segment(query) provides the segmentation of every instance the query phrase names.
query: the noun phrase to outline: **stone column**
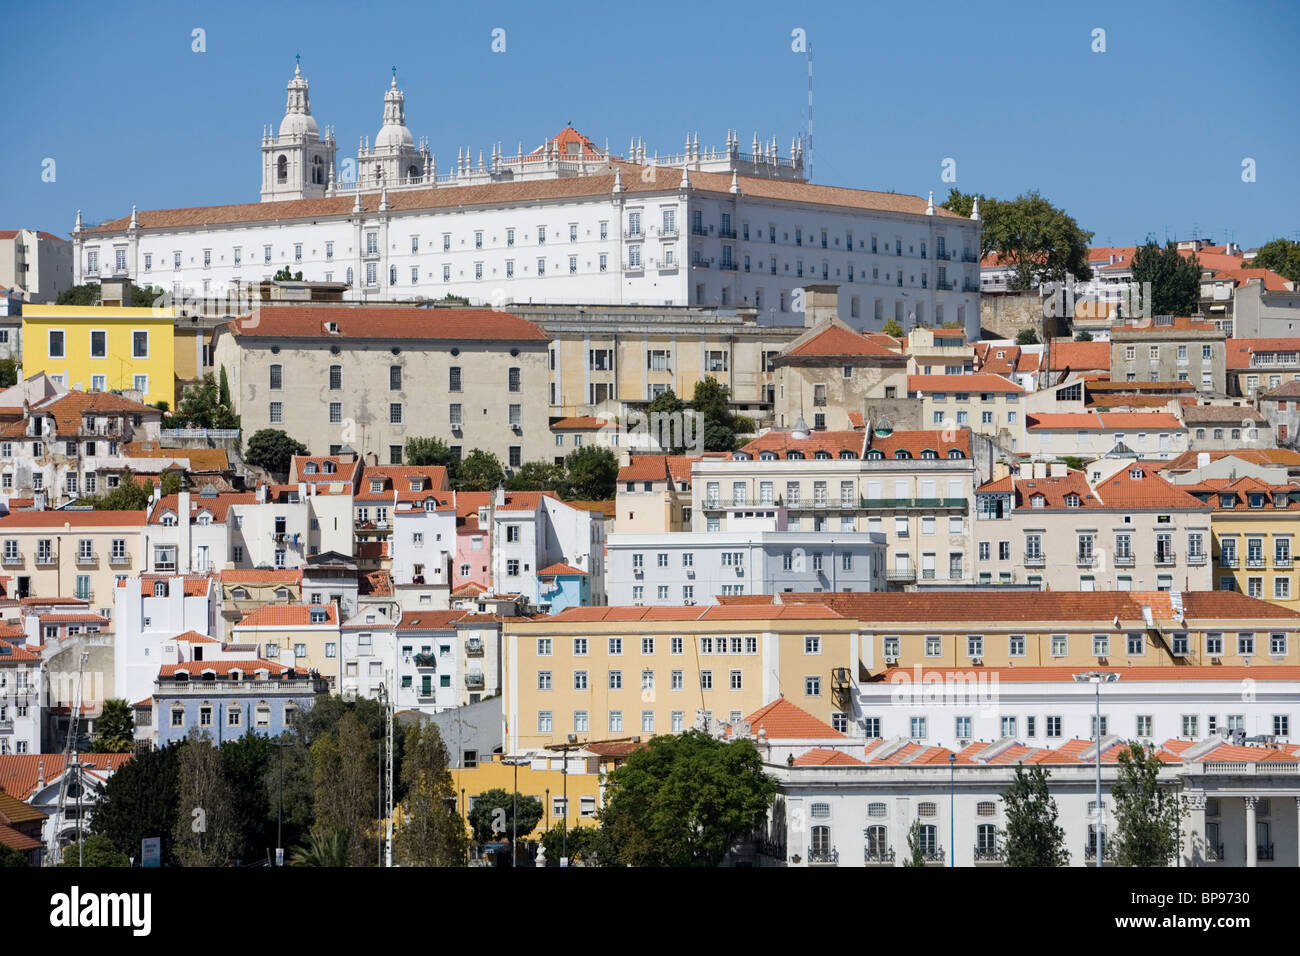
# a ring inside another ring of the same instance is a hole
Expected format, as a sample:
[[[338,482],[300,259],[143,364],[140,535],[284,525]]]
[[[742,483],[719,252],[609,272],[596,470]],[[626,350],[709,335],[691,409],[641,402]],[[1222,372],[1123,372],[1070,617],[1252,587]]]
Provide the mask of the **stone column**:
[[[1244,797],[1246,820],[1246,867],[1257,867],[1256,818],[1256,809],[1258,797],[1253,795]]]
[[[1207,799],[1204,793],[1193,793],[1183,797],[1189,810],[1185,844],[1182,849],[1183,866],[1203,866],[1211,856],[1206,841],[1206,819]]]

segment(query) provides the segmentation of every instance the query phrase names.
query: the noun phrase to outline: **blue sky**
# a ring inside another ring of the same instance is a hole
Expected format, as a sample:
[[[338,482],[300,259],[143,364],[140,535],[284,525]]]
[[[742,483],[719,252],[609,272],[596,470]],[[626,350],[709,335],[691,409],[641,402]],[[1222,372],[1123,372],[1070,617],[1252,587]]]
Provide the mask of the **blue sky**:
[[[958,188],[1004,197],[1035,188],[1076,217],[1101,246],[1196,233],[1253,246],[1280,235],[1300,239],[1300,64],[1293,47],[1300,30],[1300,4],[958,2],[827,4],[571,3],[418,4],[409,11],[321,1],[295,8],[236,0],[220,5],[126,4],[108,15],[101,4],[19,5],[6,13],[7,137],[0,155],[0,228],[27,226],[67,235],[79,207],[89,223],[141,209],[257,201],[260,182],[259,136],[264,123],[279,123],[295,54],[301,52],[317,121],[337,127],[341,157],[354,155],[360,135],[375,136],[392,65],[407,96],[407,121],[415,136],[427,136],[444,172],[460,146],[532,149],[568,122],[621,153],[634,135],[662,153],[680,150],[687,129],[699,132],[701,145],[723,145],[726,128],[739,128],[742,145],[776,134],[783,153],[808,119],[805,57],[790,50],[792,29],[804,29],[815,54],[815,182],[945,197],[942,161],[955,159]],[[505,29],[506,52],[492,53],[492,29]],[[206,30],[206,53],[191,51],[194,28]],[[1242,160],[1255,159],[1256,182],[1242,182]],[[1106,52],[1091,52],[1095,28],[1105,29]],[[55,160],[55,182],[42,182],[44,159]]]

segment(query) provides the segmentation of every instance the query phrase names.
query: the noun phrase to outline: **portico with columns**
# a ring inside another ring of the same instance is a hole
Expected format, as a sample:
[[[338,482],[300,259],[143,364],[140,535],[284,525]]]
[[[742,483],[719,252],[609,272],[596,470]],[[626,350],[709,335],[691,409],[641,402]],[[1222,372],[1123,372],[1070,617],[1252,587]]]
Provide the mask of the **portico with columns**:
[[[1271,866],[1300,866],[1300,761],[1293,759],[1187,762],[1178,773],[1185,807],[1182,865]]]

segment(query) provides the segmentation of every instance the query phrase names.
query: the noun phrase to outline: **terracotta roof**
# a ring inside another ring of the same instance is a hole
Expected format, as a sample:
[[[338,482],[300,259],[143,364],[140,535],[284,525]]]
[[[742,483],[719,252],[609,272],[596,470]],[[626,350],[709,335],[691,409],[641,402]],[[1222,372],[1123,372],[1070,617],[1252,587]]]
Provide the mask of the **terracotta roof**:
[[[482,205],[513,205],[588,196],[609,197],[616,179],[612,171],[603,174],[540,180],[531,179],[471,186],[452,186],[396,191],[387,195],[390,208],[396,212],[437,208],[453,209]],[[355,195],[346,194],[327,198],[279,201],[273,204],[257,202],[232,205],[137,211],[137,222],[141,231],[182,227],[337,217],[345,218],[352,212]],[[924,216],[928,201],[923,197],[744,176],[737,177],[742,195],[800,203],[878,210]],[[622,171],[624,193],[675,193],[680,187],[683,173],[677,168],[615,161]],[[728,195],[732,178],[730,174],[692,171],[690,175],[692,190]],[[124,232],[131,220],[129,214],[85,230],[87,235]],[[382,195],[377,191],[360,195],[364,212],[377,214]],[[944,208],[936,206],[935,216],[948,219],[964,219]]]
[[[637,751],[648,747],[648,743],[640,741],[597,741],[587,743],[582,746],[589,752],[601,758],[624,758]]]
[[[689,486],[691,482],[691,465],[696,461],[700,460],[700,456],[646,455],[633,453],[628,465],[620,467],[617,481],[667,481],[669,476],[676,483],[684,482]]]
[[[211,515],[211,521],[215,523],[225,523],[228,519],[230,506],[238,504],[243,505],[257,503],[257,496],[254,492],[221,494],[211,497],[203,497],[197,494],[190,494],[190,509],[189,520],[192,525],[205,510]],[[149,513],[149,524],[158,526],[162,523],[164,514],[169,512],[179,520],[179,495],[167,495],[160,498]]]
[[[864,761],[858,759],[843,751],[824,748],[812,748],[794,759],[794,766],[860,765],[864,765]]]
[[[360,467],[360,460],[344,461],[338,456],[306,456],[294,455],[291,463],[290,476],[295,481],[330,484],[351,481]],[[331,472],[324,471],[327,463],[333,466],[335,470]],[[315,466],[315,471],[308,474],[307,467]]]
[[[1122,622],[1144,622],[1142,607],[1149,607],[1157,620],[1174,621],[1174,610],[1169,592],[1131,592],[1016,591],[996,592],[970,591],[928,591],[859,593],[825,592],[782,593],[779,598],[786,603],[805,601],[827,606],[843,615],[867,623],[875,630],[887,623],[977,622],[985,626],[1010,621],[1075,622],[1112,621],[1117,615]],[[1300,614],[1273,603],[1249,597],[1238,592],[1216,591],[1199,592],[1183,591],[1184,618],[1206,620],[1283,618],[1300,622]]]
[[[1181,454],[1177,457],[1161,464],[1161,471],[1184,471],[1198,468],[1199,455],[1208,455],[1212,463],[1229,456],[1251,464],[1282,466],[1290,468],[1300,468],[1300,452],[1291,449],[1273,448],[1242,448],[1238,449],[1205,451],[1189,451]]]
[[[477,308],[431,309],[396,306],[274,306],[264,305],[258,311],[231,323],[229,327],[236,336],[264,338],[375,339],[406,339],[472,341],[548,341],[549,337],[535,323],[501,310]],[[335,323],[338,332],[327,332],[327,323]]]
[[[39,820],[43,821],[47,816],[44,812],[26,803],[4,790],[0,790],[0,823],[12,826],[14,824]]]
[[[165,448],[150,442],[129,442],[122,446],[122,456],[130,458],[144,458],[157,459],[172,458],[188,460],[190,472],[222,472],[230,470],[230,465],[226,451],[220,448]]]
[[[31,797],[43,772],[46,785],[59,779],[66,757],[61,753],[45,753],[47,754],[0,755],[0,789],[25,802]],[[112,754],[80,753],[79,758],[82,763],[89,765],[90,771],[101,777],[117,769],[132,757],[131,753]]]
[[[353,500],[358,503],[375,502],[406,502],[423,503],[430,499],[437,501],[439,505],[449,505],[452,497],[448,482],[447,469],[443,466],[367,466],[363,472]],[[421,486],[419,490],[412,490],[411,482],[414,478]],[[376,480],[382,484],[379,491],[371,491]]]
[[[851,329],[832,323],[803,342],[785,352],[785,356],[796,357],[833,356],[878,357],[904,361],[907,357],[899,351],[882,345]]]
[[[468,581],[453,589],[450,593],[450,596],[457,597],[474,597],[487,593],[487,588],[472,581]]]
[[[536,572],[538,576],[571,576],[575,575],[588,576],[588,572],[564,563],[560,562],[548,566]]]
[[[898,450],[904,450],[910,453],[913,458],[921,458],[924,451],[933,450],[937,452],[939,458],[948,458],[951,451],[955,450],[961,452],[962,456],[969,459],[971,455],[971,434],[969,429],[961,428],[953,432],[945,430],[895,430],[888,436],[873,436],[871,440],[871,449],[882,453],[886,459],[894,459]]]
[[[1300,397],[1300,381],[1296,380],[1291,380],[1260,394],[1259,397],[1262,400],[1288,400],[1294,398]]]
[[[175,636],[173,640],[180,642],[193,643],[214,643],[221,644],[220,640],[194,630],[189,630]]]
[[[1248,679],[1255,681],[1300,681],[1300,665],[1271,665],[1267,667],[1204,665],[1167,666],[1097,667],[1092,669],[1107,673],[1117,673],[1121,682],[1146,681],[1238,681]],[[1079,667],[1057,666],[994,667],[983,666],[977,669],[980,675],[1003,682],[1026,682],[1069,683]],[[972,670],[953,667],[923,667],[918,671],[914,668],[888,667],[878,678],[884,683],[917,681],[918,673],[922,682],[931,674],[942,679],[968,677]]]
[[[1208,511],[1209,506],[1180,487],[1159,476],[1156,467],[1136,463],[1120,469],[1103,481],[1099,482],[1093,488],[1108,508],[1121,509],[1155,508],[1176,510],[1181,509]]]
[[[696,620],[700,621],[729,620],[838,619],[841,615],[827,607],[811,602],[802,605],[771,606],[748,606],[742,605],[699,607],[599,606],[573,607],[540,620],[547,622],[599,622],[622,623],[640,621],[648,622],[678,620]]]
[[[222,583],[249,584],[272,583],[301,583],[302,573],[301,567],[293,569],[226,569],[219,572],[219,576]]]
[[[397,630],[423,630],[446,629],[450,628],[468,613],[462,610],[439,610],[435,611],[404,611],[397,626]]]
[[[19,599],[19,606],[24,609],[34,606],[89,606],[89,601],[77,598],[51,597],[28,597]]]
[[[805,437],[797,437],[793,431],[772,430],[744,445],[740,450],[756,458],[763,452],[774,452],[780,458],[789,458],[791,452],[799,452],[809,459],[814,458],[818,452],[823,452],[836,459],[846,452],[856,459],[862,457],[867,437],[862,431],[851,430],[839,431],[809,431]]]
[[[1063,371],[1067,369],[1075,371],[1086,369],[1109,370],[1110,366],[1109,342],[1053,342],[1049,349],[1051,371]]]
[[[1237,268],[1233,269],[1219,269],[1215,271],[1213,278],[1217,280],[1231,280],[1237,285],[1243,285],[1252,280],[1260,280],[1265,290],[1277,292],[1284,291],[1291,291],[1291,283],[1284,277],[1270,270],[1262,268]]]
[[[607,420],[589,416],[563,417],[551,423],[550,428],[553,431],[579,430],[583,431],[600,430],[609,424]]]
[[[250,627],[317,626],[335,626],[339,624],[336,605],[268,604],[251,612],[235,625],[237,628]],[[323,624],[312,624],[310,617],[312,610],[324,610],[327,618]]]
[[[22,853],[42,848],[43,842],[0,823],[0,844]]]
[[[183,575],[184,597],[202,597],[207,595],[211,579],[210,575],[196,574]],[[163,574],[141,574],[140,579],[140,588],[142,597],[152,597],[155,583],[160,581],[170,583],[175,576]]]
[[[1086,477],[1082,471],[1069,470],[1064,477],[1026,478],[1009,478],[977,488],[977,492],[983,493],[1014,490],[1015,496],[1014,508],[1033,508],[1033,499],[1039,496],[1043,499],[1042,509],[1055,510],[1099,509],[1104,507],[1087,482]],[[1078,498],[1077,504],[1067,505],[1065,500],[1070,494]]]
[[[39,662],[41,658],[40,654],[34,653],[21,644],[4,641],[0,641],[0,664],[17,663],[28,663]]]
[[[270,675],[282,675],[295,668],[260,658],[254,659],[227,659],[194,661],[161,665],[158,678],[169,678],[181,673],[185,674],[195,681],[199,681],[203,673],[210,672],[221,678],[227,677],[232,671],[238,671],[246,679],[259,679],[256,672],[265,671]],[[158,696],[166,696],[166,692],[161,692]]]
[[[1293,352],[1300,353],[1300,337],[1256,337],[1252,338],[1229,338],[1226,343],[1226,367],[1230,370],[1248,371],[1253,367],[1265,370],[1269,366],[1252,366],[1252,357],[1257,354],[1264,353]]]
[[[1114,392],[1125,393],[1164,392],[1189,393],[1193,391],[1194,387],[1190,382],[1180,381],[1154,382],[1114,382],[1107,380],[1099,380],[1088,383],[1087,392]]]
[[[750,714],[745,720],[754,736],[759,736],[760,728],[765,732],[764,737],[768,740],[797,739],[820,739],[843,738],[845,735],[783,697],[779,697]]]
[[[1220,332],[1218,328],[1213,322],[1205,321],[1189,316],[1171,316],[1168,321],[1162,319],[1159,323],[1153,317],[1127,318],[1111,327],[1111,340],[1128,339],[1131,335],[1141,339],[1148,333],[1160,333],[1172,331],[1207,332]]]
[[[959,375],[908,375],[907,380],[908,392],[987,392],[1024,394],[1024,388],[999,374],[983,373],[972,373]]]
[[[1185,431],[1185,426],[1173,414],[1165,412],[1101,413],[1047,413],[1026,416],[1029,429],[1049,430],[1100,431],[1124,430],[1129,431]]]
[[[48,613],[39,615],[38,619],[41,624],[108,624],[108,620],[97,614],[86,613],[82,614],[72,613]]]
[[[116,416],[126,414],[138,414],[160,419],[162,414],[157,408],[133,401],[112,392],[87,392],[72,390],[65,393],[49,397],[31,406],[29,414],[53,416],[58,436],[76,436],[83,425],[85,417],[92,414],[99,416]]]
[[[1266,423],[1266,418],[1252,407],[1241,405],[1204,405],[1198,404],[1183,406],[1183,419],[1185,423],[1199,423],[1234,424],[1244,427]]]
[[[112,528],[145,525],[146,511],[86,510],[82,511],[62,510],[12,512],[0,518],[0,528],[57,528],[66,524],[77,528]]]

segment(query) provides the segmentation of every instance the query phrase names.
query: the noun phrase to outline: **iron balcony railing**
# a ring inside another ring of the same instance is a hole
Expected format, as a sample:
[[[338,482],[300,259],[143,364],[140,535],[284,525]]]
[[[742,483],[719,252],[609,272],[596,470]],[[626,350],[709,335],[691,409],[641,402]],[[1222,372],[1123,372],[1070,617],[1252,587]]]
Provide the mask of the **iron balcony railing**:
[[[864,863],[871,864],[880,864],[893,865],[895,861],[895,850],[891,847],[878,847],[866,846],[864,849]]]
[[[1004,862],[1006,858],[1006,852],[1005,847],[999,846],[983,846],[978,844],[974,847],[973,856],[975,863],[997,863]]]
[[[828,849],[816,849],[810,850],[808,857],[808,863],[811,865],[837,865],[839,857],[838,849],[833,848]]]

